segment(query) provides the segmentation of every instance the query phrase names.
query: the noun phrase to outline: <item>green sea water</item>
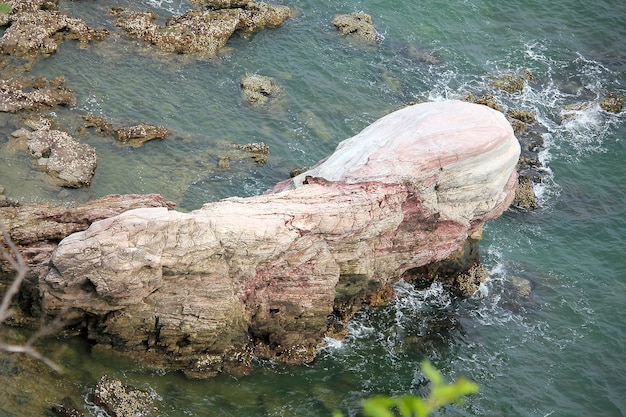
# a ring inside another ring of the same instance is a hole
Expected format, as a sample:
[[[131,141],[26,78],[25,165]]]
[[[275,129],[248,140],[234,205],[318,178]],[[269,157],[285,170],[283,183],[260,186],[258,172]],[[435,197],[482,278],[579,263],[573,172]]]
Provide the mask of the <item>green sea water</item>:
[[[464,300],[452,298],[436,285],[423,292],[399,283],[396,298],[387,308],[361,311],[350,324],[350,333],[344,341],[329,340],[314,363],[301,367],[259,360],[248,376],[223,375],[206,381],[191,381],[175,373],[154,373],[100,352],[93,352],[79,339],[54,342],[67,346],[59,361],[70,370],[63,384],[75,387],[77,399],[92,417],[106,414],[88,401],[90,389],[104,372],[153,393],[162,416],[329,416],[337,409],[350,416],[359,415],[359,401],[373,394],[427,393],[427,382],[419,370],[420,360],[429,359],[451,380],[463,375],[479,383],[481,390],[462,405],[446,407],[441,416],[626,416],[626,260],[624,246],[626,231],[626,115],[602,112],[597,101],[608,92],[626,95],[626,4],[618,0],[497,2],[482,0],[384,2],[377,0],[319,2],[286,0],[282,1],[299,12],[281,27],[233,37],[215,60],[196,60],[156,53],[154,49],[123,36],[107,12],[113,4],[157,12],[161,19],[189,10],[184,0],[60,1],[60,8],[92,25],[109,27],[112,36],[85,49],[67,40],[54,55],[37,61],[32,75],[63,76],[78,98],[74,112],[96,113],[122,126],[142,122],[165,125],[173,132],[167,140],[149,142],[139,149],[116,146],[107,138],[89,135],[78,138],[95,146],[100,160],[92,186],[85,190],[60,190],[32,168],[32,161],[6,139],[0,140],[0,177],[8,195],[21,201],[78,202],[104,194],[157,192],[176,202],[181,210],[192,210],[219,198],[260,194],[289,175],[290,168],[311,165],[331,153],[336,145],[405,102],[454,98],[489,90],[493,78],[530,69],[536,80],[517,93],[495,92],[502,106],[536,110],[546,148],[540,155],[545,169],[544,182],[536,187],[541,205],[535,212],[510,211],[486,225],[480,252],[491,276],[476,295]],[[238,83],[245,72],[271,76],[284,88],[284,95],[269,108],[260,110],[244,104]],[[370,13],[380,35],[375,46],[340,37],[330,22],[335,14],[356,11]],[[267,142],[271,153],[267,165],[237,160],[229,170],[216,169],[219,152],[230,143]],[[35,415],[24,401],[19,407],[0,408],[7,415]],[[514,291],[519,282],[531,282],[533,295],[522,298]],[[563,105],[589,103],[565,119]],[[58,120],[71,120],[65,110],[56,111]],[[3,404],[16,404],[12,397]]]

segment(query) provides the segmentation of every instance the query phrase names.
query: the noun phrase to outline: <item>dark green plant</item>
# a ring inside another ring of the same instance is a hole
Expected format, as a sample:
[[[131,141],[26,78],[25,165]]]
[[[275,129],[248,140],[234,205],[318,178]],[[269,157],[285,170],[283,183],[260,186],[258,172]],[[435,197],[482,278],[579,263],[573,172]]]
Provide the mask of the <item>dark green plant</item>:
[[[432,385],[429,395],[424,398],[413,395],[404,395],[399,397],[377,396],[367,399],[362,404],[364,417],[426,417],[439,408],[447,404],[456,403],[460,402],[462,397],[469,394],[476,393],[479,389],[478,385],[462,377],[449,385],[445,382],[440,372],[428,361],[423,361],[421,364],[422,373],[430,380]],[[341,413],[336,413],[333,417],[341,417]]]

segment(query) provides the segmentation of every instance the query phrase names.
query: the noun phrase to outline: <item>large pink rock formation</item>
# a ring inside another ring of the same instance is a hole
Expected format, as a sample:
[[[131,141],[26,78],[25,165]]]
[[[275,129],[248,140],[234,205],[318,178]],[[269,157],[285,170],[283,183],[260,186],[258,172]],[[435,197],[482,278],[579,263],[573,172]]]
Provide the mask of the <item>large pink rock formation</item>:
[[[205,205],[189,214],[163,208],[136,209],[92,224],[88,229],[63,239],[53,257],[51,270],[41,281],[44,311],[52,315],[62,313],[85,324],[93,341],[150,363],[180,369],[192,376],[211,375],[224,369],[245,371],[253,354],[291,362],[311,361],[329,329],[329,317],[338,306],[353,303],[356,297],[366,298],[399,279],[406,270],[446,259],[460,250],[469,237],[479,238],[483,223],[500,215],[511,203],[517,182],[516,165],[520,149],[509,124],[501,113],[480,105],[457,101],[416,104],[385,116],[339,146],[332,155],[312,169],[278,185],[268,194],[249,198],[230,198]]]

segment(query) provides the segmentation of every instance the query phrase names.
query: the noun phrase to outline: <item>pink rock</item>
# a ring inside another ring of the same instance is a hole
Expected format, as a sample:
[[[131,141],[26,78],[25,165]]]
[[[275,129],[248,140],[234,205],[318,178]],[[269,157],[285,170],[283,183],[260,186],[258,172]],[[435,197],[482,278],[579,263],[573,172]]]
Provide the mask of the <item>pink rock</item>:
[[[401,277],[406,270],[446,259],[461,249],[469,236],[479,237],[483,223],[500,215],[512,201],[517,181],[516,165],[520,149],[511,127],[502,114],[484,106],[464,102],[452,101],[414,105],[387,115],[337,147],[335,153],[309,171],[277,185],[269,194],[248,198],[231,198],[208,204],[188,214],[162,208],[137,209],[92,224],[88,229],[63,239],[52,259],[52,268],[41,282],[44,310],[53,316],[69,306],[89,316],[92,339],[150,363],[184,370],[190,376],[208,376],[225,369],[245,371],[253,354],[289,362],[312,361],[329,328],[328,317],[338,305],[351,304],[356,297],[366,300]]]

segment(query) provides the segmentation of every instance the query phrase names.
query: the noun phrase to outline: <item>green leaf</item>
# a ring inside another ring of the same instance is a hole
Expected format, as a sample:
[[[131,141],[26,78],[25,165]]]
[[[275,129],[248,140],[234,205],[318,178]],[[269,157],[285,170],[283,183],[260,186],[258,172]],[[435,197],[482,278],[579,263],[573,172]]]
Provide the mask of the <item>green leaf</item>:
[[[429,361],[425,360],[421,362],[421,367],[422,371],[427,378],[432,382],[434,386],[438,386],[444,383],[443,378],[440,372],[429,362]]]
[[[433,409],[440,407],[443,405],[458,402],[462,396],[474,393],[478,391],[478,385],[463,378],[460,378],[452,384],[441,385],[433,387],[427,401]]]
[[[5,3],[0,3],[0,13],[5,14],[9,14],[11,10],[11,6]]]
[[[376,396],[363,401],[363,412],[365,416],[372,417],[394,417],[394,413],[390,410],[396,405],[396,400],[390,397],[382,396]]]
[[[397,400],[397,406],[402,416],[409,417],[427,417],[430,411],[429,408],[422,398],[417,396],[411,395],[406,395]]]

